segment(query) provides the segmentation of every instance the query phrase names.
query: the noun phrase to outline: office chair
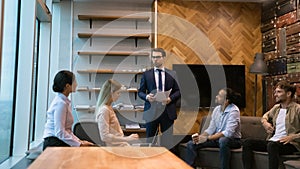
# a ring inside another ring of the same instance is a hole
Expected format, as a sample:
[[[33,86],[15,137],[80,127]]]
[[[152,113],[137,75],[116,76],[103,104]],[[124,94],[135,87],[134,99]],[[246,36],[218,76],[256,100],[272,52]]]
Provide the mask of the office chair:
[[[73,131],[74,133],[79,139],[89,141],[97,145],[101,146],[105,146],[105,144],[101,139],[99,131],[97,122],[93,121],[83,121],[81,122],[77,122],[74,126]]]

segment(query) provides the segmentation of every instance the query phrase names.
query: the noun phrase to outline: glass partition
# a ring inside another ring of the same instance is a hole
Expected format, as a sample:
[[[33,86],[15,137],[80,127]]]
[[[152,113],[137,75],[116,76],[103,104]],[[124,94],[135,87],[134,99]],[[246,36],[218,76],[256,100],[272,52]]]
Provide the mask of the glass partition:
[[[1,60],[1,64],[0,68],[1,68],[0,74],[1,78],[0,85],[0,143],[0,163],[7,159],[11,154],[11,141],[13,136],[12,127],[12,123],[14,108],[13,106],[15,101],[14,97],[15,89],[15,83],[16,61],[16,54],[18,18],[18,0],[7,0],[4,4],[4,8],[0,9],[9,9],[3,11],[3,20],[1,23],[3,24],[2,29],[3,27],[2,42]]]
[[[35,137],[35,126],[36,114],[37,92],[38,74],[38,70],[39,48],[40,22],[37,18],[36,20],[35,33],[35,43],[33,61],[33,70],[32,83],[31,104],[30,123],[30,142],[34,141],[35,140],[34,135]]]

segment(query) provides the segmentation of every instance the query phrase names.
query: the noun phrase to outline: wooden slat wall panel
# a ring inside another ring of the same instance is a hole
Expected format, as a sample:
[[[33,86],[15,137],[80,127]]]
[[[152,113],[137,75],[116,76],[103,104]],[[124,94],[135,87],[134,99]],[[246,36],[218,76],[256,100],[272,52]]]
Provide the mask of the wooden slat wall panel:
[[[161,47],[168,51],[169,56],[166,65],[167,67],[172,68],[172,64],[180,63],[193,64],[229,64],[246,65],[246,108],[241,111],[241,115],[253,115],[254,99],[254,75],[249,73],[249,69],[254,60],[254,56],[256,52],[261,52],[261,43],[262,41],[260,28],[261,8],[261,4],[257,3],[242,3],[220,2],[209,2],[170,0],[158,0],[158,47]],[[261,77],[258,75],[257,115],[262,116],[262,94]],[[186,131],[182,126],[191,119],[183,119],[188,117],[184,116],[180,116],[175,125],[175,132],[182,133]],[[199,131],[197,127],[190,130],[193,132]],[[207,112],[202,112],[202,114],[207,114]],[[199,123],[199,118],[196,122]]]

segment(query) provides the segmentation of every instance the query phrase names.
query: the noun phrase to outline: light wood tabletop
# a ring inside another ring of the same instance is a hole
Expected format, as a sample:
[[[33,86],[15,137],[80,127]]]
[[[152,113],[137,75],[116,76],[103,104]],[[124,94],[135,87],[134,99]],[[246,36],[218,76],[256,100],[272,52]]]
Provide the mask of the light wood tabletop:
[[[30,165],[28,169],[95,169],[159,169],[190,169],[192,168],[175,155],[169,151],[165,148],[161,147],[132,147],[128,146],[128,147],[65,147],[49,147]]]

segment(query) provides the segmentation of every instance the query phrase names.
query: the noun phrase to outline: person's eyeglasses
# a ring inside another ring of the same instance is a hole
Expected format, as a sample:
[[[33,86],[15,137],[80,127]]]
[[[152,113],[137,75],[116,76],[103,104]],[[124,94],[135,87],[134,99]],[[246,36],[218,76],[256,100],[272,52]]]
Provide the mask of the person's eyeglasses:
[[[161,56],[152,56],[152,59],[161,59],[163,57]]]

